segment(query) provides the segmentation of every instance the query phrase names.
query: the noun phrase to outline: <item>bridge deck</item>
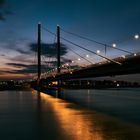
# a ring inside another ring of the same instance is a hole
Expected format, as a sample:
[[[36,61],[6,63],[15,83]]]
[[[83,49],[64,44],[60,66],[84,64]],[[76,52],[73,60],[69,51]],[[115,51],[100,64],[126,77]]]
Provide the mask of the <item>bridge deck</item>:
[[[131,74],[135,74],[140,73],[140,55],[132,57],[130,57],[125,59],[123,58],[116,58],[115,60],[120,62],[121,64],[122,65],[115,64],[117,63],[108,62],[104,62],[90,66],[90,67],[83,68],[79,70],[75,70],[70,73],[71,72],[63,73],[59,74],[54,77],[49,77],[46,79],[51,80],[59,80],[74,79],[83,78],[96,77],[109,76],[120,75]]]

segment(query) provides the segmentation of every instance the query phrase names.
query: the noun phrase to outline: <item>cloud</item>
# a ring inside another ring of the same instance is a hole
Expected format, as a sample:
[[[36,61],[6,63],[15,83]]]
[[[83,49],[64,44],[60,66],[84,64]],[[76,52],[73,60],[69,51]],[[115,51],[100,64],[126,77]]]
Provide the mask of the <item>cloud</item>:
[[[34,54],[37,54],[37,44],[35,43],[29,43],[28,40],[24,39],[22,40],[21,38],[20,40],[10,39],[11,40],[7,40],[7,42],[1,42],[0,44],[0,48],[7,51],[7,49],[10,50],[18,52],[20,55],[13,57],[15,58],[11,58],[11,60],[16,61],[18,61],[26,60],[28,64],[31,59],[29,59],[27,60],[27,56],[29,58],[30,58],[36,55]],[[55,43],[50,44],[52,43],[48,44],[42,43],[41,46],[41,55],[43,55],[48,58],[57,58],[57,44]],[[67,45],[61,44],[61,50],[60,52],[61,58],[67,54],[68,52],[68,50],[66,46]],[[24,42],[24,44],[20,44],[22,43]]]
[[[15,74],[26,74],[33,73],[37,73],[37,64],[32,65],[28,65],[19,63],[7,63],[8,66],[13,66],[17,68],[21,68],[17,70],[13,70],[9,71],[8,72],[8,73]],[[52,68],[45,66],[47,65],[41,65],[42,72],[43,71],[47,71],[51,69]],[[7,72],[7,71],[1,71],[3,72]]]
[[[10,61],[11,62],[23,64],[34,64],[35,62],[35,58],[34,61],[31,55],[28,56],[23,54],[21,55],[22,54],[16,56],[12,57],[14,56],[10,57],[6,56],[8,61],[9,59]]]
[[[5,72],[13,74],[26,74],[33,73],[37,73],[37,64],[28,65],[30,64],[26,65],[28,64],[16,63],[6,63],[6,65],[16,67],[14,68],[19,68],[19,69],[7,71],[0,71],[1,72]],[[51,61],[49,61],[44,64],[45,63],[42,63],[41,68],[42,72],[51,70],[52,69],[56,67],[57,65],[57,61],[55,60]],[[61,63],[61,65],[64,64],[71,62],[71,60],[64,58],[62,58]],[[75,65],[74,67],[76,67]]]
[[[2,75],[6,73],[8,73],[8,71],[0,70],[0,75]]]
[[[26,68],[28,66],[24,64],[14,63],[7,63],[7,65],[12,66],[19,68]]]
[[[6,0],[0,0],[0,20],[3,21],[1,20],[6,20],[5,16],[10,14],[14,14],[9,10],[9,7],[7,7]]]
[[[22,54],[29,54],[29,51],[27,51],[17,48],[16,51]],[[31,52],[30,51],[30,53],[31,53]]]
[[[5,0],[0,0],[0,20],[5,20],[5,9],[4,11]]]
[[[5,20],[5,18],[3,14],[4,13],[0,13],[0,20]]]
[[[6,57],[5,56],[7,55],[3,54],[0,54],[0,56]]]
[[[0,7],[1,7],[5,4],[5,0],[0,0]]]
[[[41,54],[46,56],[49,57],[57,57],[57,48],[56,50],[57,44],[56,43],[52,44],[54,43],[50,44],[52,43],[48,44],[42,43],[41,46]],[[67,54],[67,49],[65,45],[63,44],[61,44],[61,50],[60,55],[63,56]],[[29,45],[31,52],[37,52],[37,44],[36,43],[32,43]]]

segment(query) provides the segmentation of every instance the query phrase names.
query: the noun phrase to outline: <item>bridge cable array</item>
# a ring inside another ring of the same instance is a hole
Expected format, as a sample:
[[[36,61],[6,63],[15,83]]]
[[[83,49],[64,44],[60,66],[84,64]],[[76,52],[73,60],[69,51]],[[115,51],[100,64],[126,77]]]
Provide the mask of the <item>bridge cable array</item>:
[[[77,53],[73,50],[69,48],[68,49],[80,57],[92,64],[93,64],[93,63],[79,54]],[[44,27],[42,27],[42,28],[51,34],[55,36],[55,37],[54,41],[56,38],[56,34],[52,32]],[[61,39],[63,38],[61,37],[60,37]]]
[[[70,51],[77,55],[81,58],[85,60],[91,64],[95,64],[94,63],[90,61],[76,52],[72,49],[68,48]]]
[[[64,32],[75,36],[88,41],[98,44],[102,46],[111,48],[121,51],[131,54],[134,54],[131,52],[123,49],[117,48],[119,47],[114,47],[104,43],[96,41],[92,39],[90,39],[86,37],[84,37],[80,35],[67,31],[62,28],[60,28],[62,32],[63,31]]]
[[[73,42],[62,37],[60,37],[61,39],[69,43],[82,49],[94,54],[103,58],[111,62],[121,65],[121,63],[114,60],[108,58],[93,51],[83,47],[83,46],[77,44]],[[43,29],[51,34],[56,36],[57,35],[46,28],[44,27],[42,27]]]
[[[114,60],[108,58],[93,51],[83,47],[83,46],[77,44],[72,42],[72,41],[66,39],[62,37],[60,38],[65,41],[70,43],[71,44],[76,46],[89,52],[101,57],[111,62],[121,65],[121,63]]]

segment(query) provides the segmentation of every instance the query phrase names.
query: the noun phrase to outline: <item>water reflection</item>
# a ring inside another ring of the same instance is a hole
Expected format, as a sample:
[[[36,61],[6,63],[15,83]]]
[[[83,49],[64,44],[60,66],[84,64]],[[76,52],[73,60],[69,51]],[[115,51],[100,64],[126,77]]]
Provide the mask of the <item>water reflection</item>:
[[[64,134],[68,136],[67,140],[68,139],[79,140],[81,139],[86,140],[84,139],[88,140],[92,138],[99,140],[102,140],[102,134],[98,131],[90,131],[92,130],[91,126],[92,127],[91,123],[88,120],[84,114],[85,113],[90,113],[88,112],[84,112],[81,110],[77,108],[73,105],[65,102],[57,98],[49,97],[51,96],[41,93],[41,97],[44,101],[45,99],[47,103],[50,104],[54,112],[55,118],[56,116],[58,123],[59,121],[59,126],[61,126],[61,128]]]
[[[18,140],[16,139],[25,140],[47,140],[99,140],[140,140],[140,127],[135,125],[129,124],[102,114],[100,114],[93,110],[89,110],[81,107],[76,104],[72,103],[41,93],[40,94],[34,91],[19,91],[2,91],[0,94],[0,139],[5,140]],[[91,103],[91,97],[90,99],[91,91],[88,97]]]
[[[37,119],[41,120],[40,124],[45,124],[43,125],[41,127],[41,131],[47,127],[45,126],[46,120],[48,124],[47,129],[47,130],[51,129],[52,132],[53,130],[54,139],[58,138],[56,139],[79,140],[106,140],[110,139],[121,140],[125,139],[129,140],[136,139],[140,139],[140,127],[138,126],[122,122],[121,121],[105,115],[97,113],[97,112],[85,109],[80,107],[75,104],[69,103],[57,98],[52,97],[43,93],[40,93],[40,96],[37,98],[40,100],[38,106],[41,110],[40,114],[42,115]],[[48,108],[50,108],[49,112],[47,112]],[[55,132],[54,134],[54,130],[55,128]],[[45,113],[45,115],[42,114]]]

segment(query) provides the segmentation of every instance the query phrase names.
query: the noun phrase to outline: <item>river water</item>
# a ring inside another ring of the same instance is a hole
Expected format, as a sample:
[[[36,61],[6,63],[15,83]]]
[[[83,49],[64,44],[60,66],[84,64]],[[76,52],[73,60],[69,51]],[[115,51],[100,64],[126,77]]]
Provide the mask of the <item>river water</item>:
[[[134,89],[129,89],[120,89],[98,90],[66,90],[62,91],[62,95],[65,100],[42,93],[38,93],[34,90],[30,91],[1,91],[0,94],[0,140],[64,140],[140,140],[140,88]]]

